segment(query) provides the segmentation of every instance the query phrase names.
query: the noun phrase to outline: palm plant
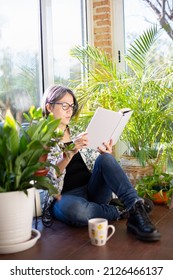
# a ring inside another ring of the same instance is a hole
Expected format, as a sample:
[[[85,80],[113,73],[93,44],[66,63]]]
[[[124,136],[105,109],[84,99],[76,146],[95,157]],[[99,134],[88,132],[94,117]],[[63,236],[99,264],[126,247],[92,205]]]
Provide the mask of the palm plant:
[[[114,110],[118,110],[124,107],[133,109],[133,114],[127,126],[122,135],[122,139],[128,147],[128,152],[132,155],[138,158],[139,162],[144,165],[154,157],[158,160],[159,157],[166,158],[172,151],[172,142],[173,128],[172,123],[173,119],[172,92],[172,84],[173,70],[170,62],[166,62],[158,66],[155,59],[156,51],[158,51],[159,30],[153,26],[136,39],[129,49],[125,58],[129,71],[127,72],[117,72],[116,62],[105,53],[97,48],[88,45],[86,48],[77,46],[71,51],[71,55],[77,58],[87,68],[88,74],[85,80],[75,88],[78,96],[80,112],[80,118],[84,118],[83,126],[86,127],[88,120],[87,113],[90,117],[98,106]]]

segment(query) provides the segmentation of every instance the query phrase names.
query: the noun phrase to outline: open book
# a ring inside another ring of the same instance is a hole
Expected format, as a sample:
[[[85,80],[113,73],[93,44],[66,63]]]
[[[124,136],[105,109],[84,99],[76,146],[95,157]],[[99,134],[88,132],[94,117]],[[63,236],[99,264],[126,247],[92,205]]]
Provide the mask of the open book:
[[[102,146],[103,142],[107,143],[111,138],[113,141],[113,145],[115,145],[122,133],[125,127],[131,116],[133,111],[128,108],[121,109],[121,110],[117,112],[103,108],[98,107],[96,111],[89,124],[86,130],[88,134],[88,137],[89,143],[88,147],[97,150],[98,146]]]

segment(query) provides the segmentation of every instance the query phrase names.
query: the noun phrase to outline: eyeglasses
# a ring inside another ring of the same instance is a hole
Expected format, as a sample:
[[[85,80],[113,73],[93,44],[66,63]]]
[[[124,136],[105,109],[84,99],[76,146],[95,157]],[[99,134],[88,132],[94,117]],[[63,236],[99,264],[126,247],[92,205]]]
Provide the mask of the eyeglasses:
[[[70,104],[66,102],[50,102],[50,104],[57,104],[62,106],[62,109],[66,111],[69,110],[70,107],[73,111],[76,109],[76,105],[74,104]]]

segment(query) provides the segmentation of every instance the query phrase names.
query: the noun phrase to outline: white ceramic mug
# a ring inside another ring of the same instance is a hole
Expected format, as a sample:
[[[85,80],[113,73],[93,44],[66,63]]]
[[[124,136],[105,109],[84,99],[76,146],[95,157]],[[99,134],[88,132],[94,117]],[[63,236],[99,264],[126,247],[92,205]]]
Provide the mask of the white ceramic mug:
[[[115,227],[112,225],[108,225],[108,221],[107,219],[99,218],[92,218],[94,219],[89,219],[88,223],[88,227],[89,235],[91,242],[91,244],[98,246],[101,246],[106,244],[106,243],[111,237],[115,232]],[[111,229],[111,233],[109,234],[108,235],[108,230]]]

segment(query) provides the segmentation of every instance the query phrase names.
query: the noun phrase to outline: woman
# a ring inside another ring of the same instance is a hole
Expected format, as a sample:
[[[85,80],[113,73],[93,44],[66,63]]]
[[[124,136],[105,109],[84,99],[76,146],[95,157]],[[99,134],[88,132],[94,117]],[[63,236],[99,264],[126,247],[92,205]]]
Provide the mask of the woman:
[[[101,217],[110,220],[117,220],[121,218],[124,212],[118,207],[109,203],[113,192],[120,200],[128,211],[127,230],[135,234],[138,239],[148,241],[160,240],[161,236],[159,232],[151,222],[148,216],[144,206],[143,200],[138,196],[136,191],[129,181],[127,177],[120,166],[112,155],[112,141],[105,143],[103,147],[99,147],[97,152],[87,149],[88,142],[87,133],[81,133],[72,139],[69,127],[70,120],[76,113],[78,108],[78,104],[74,94],[71,90],[63,86],[53,85],[46,90],[43,99],[43,115],[47,117],[51,112],[57,118],[61,119],[59,128],[64,132],[62,142],[66,145],[73,140],[74,146],[72,150],[63,153],[59,144],[52,148],[48,158],[51,162],[59,167],[60,174],[56,173],[55,169],[51,168],[49,172],[50,177],[54,186],[58,188],[60,195],[55,198],[51,211],[55,218],[67,224],[75,226],[87,226],[89,218]]]

